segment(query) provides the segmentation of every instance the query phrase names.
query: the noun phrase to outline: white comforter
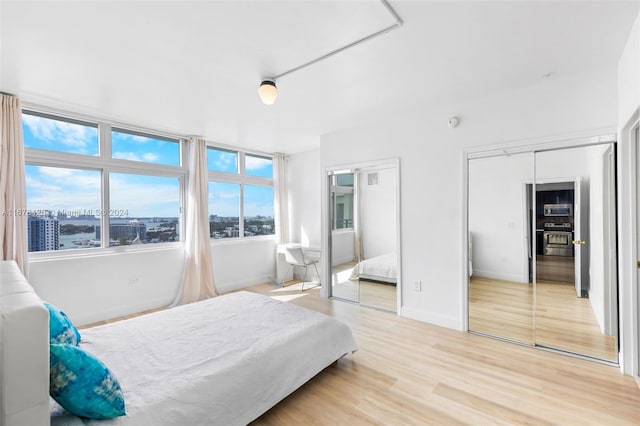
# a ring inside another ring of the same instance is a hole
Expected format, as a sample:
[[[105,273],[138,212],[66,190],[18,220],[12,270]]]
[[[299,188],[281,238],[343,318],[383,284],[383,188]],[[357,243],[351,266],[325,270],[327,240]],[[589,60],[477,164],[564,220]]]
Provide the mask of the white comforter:
[[[397,279],[397,257],[395,252],[382,255],[363,260],[354,267],[350,278],[351,280],[360,279],[370,279],[392,283],[396,283]]]
[[[127,415],[110,421],[86,421],[71,415],[55,404],[51,425],[113,424],[118,425],[242,425],[252,421],[333,362],[356,348],[350,329],[344,324],[325,315],[250,292],[239,292],[83,331],[81,347],[97,356],[112,370],[119,380],[125,396]]]

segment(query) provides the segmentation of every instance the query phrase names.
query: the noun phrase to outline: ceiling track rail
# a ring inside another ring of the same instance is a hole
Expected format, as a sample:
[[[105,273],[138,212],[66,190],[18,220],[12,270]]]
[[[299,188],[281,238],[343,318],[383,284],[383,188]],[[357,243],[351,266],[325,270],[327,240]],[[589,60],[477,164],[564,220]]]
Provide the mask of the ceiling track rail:
[[[391,16],[394,18],[395,22],[391,25],[355,41],[337,49],[310,61],[284,72],[269,78],[270,80],[275,81],[280,78],[326,59],[344,51],[378,37],[389,32],[399,28],[403,25],[403,21],[401,18],[386,0],[380,0],[383,5]]]

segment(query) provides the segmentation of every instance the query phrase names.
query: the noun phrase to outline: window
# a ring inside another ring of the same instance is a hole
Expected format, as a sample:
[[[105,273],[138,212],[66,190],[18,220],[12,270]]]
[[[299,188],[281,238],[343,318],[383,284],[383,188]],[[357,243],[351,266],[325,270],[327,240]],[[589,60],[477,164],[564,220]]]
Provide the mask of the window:
[[[245,156],[246,161],[245,168],[247,176],[256,176],[260,177],[273,178],[273,173],[272,168],[273,160],[270,158],[256,156],[250,155]]]
[[[264,186],[244,185],[244,198],[243,202],[244,208],[244,236],[269,235],[275,235],[274,218],[274,196],[272,187]]]
[[[239,220],[240,214],[240,184],[233,183],[213,182],[209,182],[208,186],[209,208],[210,237],[215,239],[226,238],[233,238],[239,236],[240,224]]]
[[[221,239],[275,235],[272,158],[239,152],[208,147],[209,186],[209,209],[210,235],[212,239]]]
[[[27,148],[31,148],[77,154],[96,156],[99,154],[98,135],[98,125],[77,120],[55,118],[47,114],[43,114],[32,112],[26,112],[22,114],[24,146]]]
[[[331,179],[332,226],[332,230],[347,229],[353,228],[354,208],[354,176],[352,173],[333,175]]]
[[[175,140],[169,140],[129,131],[115,129],[111,132],[111,136],[112,157],[120,159],[176,166],[180,166],[180,148],[179,141]]]
[[[28,247],[30,252],[52,251],[175,242],[180,240],[181,193],[186,170],[181,165],[181,140],[126,129],[114,128],[107,122],[93,122],[23,110],[25,150],[28,227]]]
[[[118,173],[110,173],[110,246],[149,243],[172,242],[179,240],[179,228],[180,184],[179,179],[168,177]]]
[[[99,171],[54,167],[27,165],[25,169],[28,213],[28,248],[30,252],[40,251],[63,250],[78,248],[99,247],[101,242],[96,237],[96,226],[98,222],[95,217],[95,213],[101,208],[101,175]]]

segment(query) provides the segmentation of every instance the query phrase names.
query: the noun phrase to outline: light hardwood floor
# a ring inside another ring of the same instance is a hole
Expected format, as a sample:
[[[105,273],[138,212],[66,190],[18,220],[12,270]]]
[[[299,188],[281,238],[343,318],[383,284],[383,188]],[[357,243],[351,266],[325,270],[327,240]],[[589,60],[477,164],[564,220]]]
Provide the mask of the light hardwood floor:
[[[353,261],[335,266],[332,276],[332,294],[337,297],[351,301],[358,302],[363,305],[393,312],[397,311],[397,286],[363,280],[350,280],[351,273],[357,262]]]
[[[536,298],[534,306],[533,285],[525,283],[516,283],[473,276],[471,280],[469,291],[469,328],[475,331],[502,337],[521,342],[563,350],[614,362],[617,360],[617,340],[612,336],[604,335],[600,330],[588,298],[577,298],[574,285],[550,282],[538,282]]]
[[[284,289],[262,284],[249,290],[325,313],[348,324],[353,331],[359,350],[328,368],[255,421],[253,425],[293,425],[306,424],[325,425],[350,424],[406,425],[503,424],[637,425],[640,418],[640,392],[634,378],[621,375],[619,368],[444,328],[400,317],[394,314],[333,300],[320,298],[317,290],[301,292],[293,286]]]
[[[536,273],[537,281],[548,282],[575,283],[575,257],[536,255]]]
[[[618,368],[432,325],[400,317],[395,314],[319,297],[319,289],[300,291],[300,283],[282,287],[264,284],[247,289],[324,313],[344,322],[351,327],[359,349],[356,353],[337,361],[252,423],[252,425],[436,425],[522,425],[637,425],[640,418],[640,389],[633,378],[621,375]]]

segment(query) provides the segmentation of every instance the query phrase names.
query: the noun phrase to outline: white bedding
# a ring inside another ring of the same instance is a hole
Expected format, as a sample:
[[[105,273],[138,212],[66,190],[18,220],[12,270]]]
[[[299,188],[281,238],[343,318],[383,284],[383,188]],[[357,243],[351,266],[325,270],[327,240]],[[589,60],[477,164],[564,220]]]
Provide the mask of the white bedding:
[[[107,422],[82,420],[67,413],[54,403],[51,425],[116,424],[121,425],[243,425],[255,419],[319,372],[344,355],[357,349],[350,330],[346,325],[325,315],[250,292],[239,292],[83,331],[81,347],[97,356],[112,370],[119,380],[124,393],[127,415]]]
[[[363,260],[354,267],[350,278],[351,280],[362,279],[368,279],[392,283],[397,283],[397,257],[395,252],[382,255]]]

